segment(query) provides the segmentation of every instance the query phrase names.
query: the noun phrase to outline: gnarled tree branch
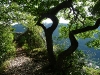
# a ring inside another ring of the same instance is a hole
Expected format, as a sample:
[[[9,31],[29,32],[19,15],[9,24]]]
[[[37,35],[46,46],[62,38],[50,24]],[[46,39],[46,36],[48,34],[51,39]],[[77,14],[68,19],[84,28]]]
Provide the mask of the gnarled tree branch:
[[[44,30],[46,38],[47,48],[49,59],[50,64],[53,65],[57,62],[56,61],[53,51],[53,47],[52,34],[58,25],[58,17],[57,19],[56,15],[61,9],[67,8],[70,8],[72,5],[72,0],[67,0],[61,3],[55,7],[51,9],[47,12],[42,14],[39,19],[37,23],[37,25],[41,26]],[[46,28],[42,23],[41,25],[41,20],[45,19],[43,18],[50,18],[53,22],[52,26],[46,29]]]
[[[59,66],[63,63],[63,61],[66,57],[70,55],[77,49],[78,45],[78,43],[75,37],[73,36],[76,34],[84,32],[91,30],[97,29],[99,26],[100,22],[100,18],[98,19],[97,20],[94,26],[89,26],[79,29],[70,31],[69,33],[69,37],[71,44],[71,46],[66,50],[59,54],[58,57],[57,62],[60,62],[56,65]]]

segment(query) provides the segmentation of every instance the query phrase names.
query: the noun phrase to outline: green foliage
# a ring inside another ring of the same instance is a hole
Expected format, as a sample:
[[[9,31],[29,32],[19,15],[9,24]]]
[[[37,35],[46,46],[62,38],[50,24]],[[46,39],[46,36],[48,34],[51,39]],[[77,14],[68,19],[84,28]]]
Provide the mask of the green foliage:
[[[35,17],[29,13],[28,12],[24,12],[24,10],[22,11],[23,8],[20,8],[22,7],[15,2],[11,2],[11,3],[5,1],[5,5],[3,4],[2,3],[0,9],[1,11],[0,16],[1,20],[0,21],[1,23],[5,23],[7,25],[14,23],[16,23],[16,22],[25,26],[28,28],[28,32],[26,33],[25,34],[25,35],[20,36],[20,40],[18,42],[22,44],[26,44],[24,46],[24,48],[31,49],[39,47],[42,47],[43,45],[43,40],[40,35],[41,31],[40,33],[41,29],[39,27],[35,26],[35,23],[37,22],[34,21]]]
[[[30,14],[26,13],[22,13],[20,14],[24,15],[25,20],[23,22],[23,20],[19,22],[26,27],[28,29],[27,32],[25,32],[24,36],[23,33],[21,37],[20,35],[20,41],[18,42],[23,42],[24,46],[23,44],[23,48],[25,48],[29,50],[31,50],[35,48],[39,48],[44,46],[44,41],[41,36],[42,30],[41,28],[35,25],[36,23],[34,20],[35,17]]]
[[[59,35],[60,33],[59,37],[62,38],[67,38],[69,33],[69,28],[65,26],[61,26],[59,30]]]
[[[0,25],[0,66],[7,60],[11,57],[15,56],[15,46],[13,42],[14,37],[12,31],[10,30],[12,30],[10,26],[8,26]]]
[[[95,4],[93,8],[92,9],[92,13],[93,15],[97,15],[100,16],[99,12],[100,14],[100,8],[99,4],[100,6],[100,1],[98,0],[94,2],[96,3]]]
[[[85,58],[86,56],[83,51],[79,50],[76,50],[75,52],[66,58],[63,62],[62,68],[63,72],[58,72],[56,73],[62,75],[65,73],[65,75],[81,75],[81,74],[85,75],[86,74],[84,70],[83,71],[83,66],[85,66]],[[55,51],[54,49],[56,56],[56,57],[62,52],[63,52],[64,49],[62,48],[65,48],[60,45],[58,45],[54,46]],[[60,73],[61,73],[62,74],[60,74]]]
[[[66,60],[62,61],[64,62],[63,67],[63,69],[65,73],[65,75],[71,75],[69,74],[74,75],[81,75],[81,74],[85,75],[86,74],[83,68],[84,65],[85,67],[85,56],[83,55],[85,55],[82,51],[78,50],[76,50],[72,55],[67,57]],[[61,75],[62,75],[62,74],[61,73]]]
[[[97,39],[93,39],[93,40],[88,42],[87,45],[87,46],[91,48],[94,47],[96,49],[100,50],[100,39],[99,38]]]
[[[38,1],[36,0],[32,0],[34,1],[29,0],[25,1],[27,0],[18,0],[14,2],[18,3],[23,9],[23,11],[28,12],[36,16],[41,16],[39,15],[42,14],[45,12],[46,12],[51,8],[55,6],[61,2],[65,0],[50,0],[52,1],[46,0],[41,0],[43,1],[39,0]],[[37,18],[38,18],[39,17],[37,17]]]
[[[100,69],[95,69],[87,67],[84,67],[85,71],[86,71],[87,75],[100,75]]]
[[[32,28],[34,29],[29,29],[25,35],[21,37],[20,41],[24,41],[23,49],[24,48],[28,50],[31,50],[35,48],[39,48],[44,46],[44,42],[42,38],[39,33],[39,32],[35,32],[35,30],[38,31],[36,29]],[[32,25],[32,27],[33,27],[33,26]]]
[[[59,30],[60,37],[59,35],[59,37],[63,39],[64,38],[68,38],[69,34],[69,31],[74,30],[75,30],[76,26],[74,25],[73,24],[71,28],[68,26],[61,26]],[[90,31],[78,34],[76,36],[77,40],[79,38],[85,39],[86,38],[94,38],[94,34],[96,34],[100,31],[96,30],[91,30],[93,31]],[[79,25],[78,27],[80,27]],[[69,28],[70,28],[70,29],[69,30]]]

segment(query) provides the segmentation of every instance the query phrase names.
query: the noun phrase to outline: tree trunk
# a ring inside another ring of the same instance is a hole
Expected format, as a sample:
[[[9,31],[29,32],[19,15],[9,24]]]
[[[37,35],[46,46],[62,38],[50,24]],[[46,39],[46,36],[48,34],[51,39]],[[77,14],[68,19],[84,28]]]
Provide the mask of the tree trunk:
[[[51,34],[47,32],[45,34],[46,38],[47,48],[48,53],[48,57],[50,65],[54,66],[56,62],[56,60],[53,50],[53,45],[52,34]]]
[[[43,14],[42,14],[37,23],[37,25],[41,26],[44,30],[45,32],[46,41],[48,54],[48,58],[50,63],[50,67],[52,65],[54,67],[56,63],[56,59],[53,52],[53,47],[52,34],[58,25],[58,17],[57,19],[56,15],[61,9],[68,8],[72,7],[72,0],[67,0],[61,3],[55,7],[51,9],[47,12]],[[50,18],[53,22],[52,26],[48,28],[46,28],[42,23],[41,25],[41,21],[45,18]]]
[[[71,46],[66,50],[62,52],[58,55],[57,64],[56,63],[57,67],[61,68],[63,64],[63,62],[66,58],[67,57],[71,55],[77,48],[78,47],[78,43],[75,37],[74,38],[74,34],[72,30],[69,34],[69,38],[71,43]]]

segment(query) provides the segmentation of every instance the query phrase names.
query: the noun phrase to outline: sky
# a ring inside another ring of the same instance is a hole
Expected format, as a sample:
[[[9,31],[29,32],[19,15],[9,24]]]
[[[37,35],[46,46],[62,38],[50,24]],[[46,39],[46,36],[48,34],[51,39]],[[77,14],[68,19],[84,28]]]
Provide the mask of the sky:
[[[59,20],[59,23],[67,23],[68,25],[69,21],[70,20],[65,20],[65,19],[61,17]],[[52,23],[52,20],[49,18],[47,18],[47,19],[42,22],[44,23]]]

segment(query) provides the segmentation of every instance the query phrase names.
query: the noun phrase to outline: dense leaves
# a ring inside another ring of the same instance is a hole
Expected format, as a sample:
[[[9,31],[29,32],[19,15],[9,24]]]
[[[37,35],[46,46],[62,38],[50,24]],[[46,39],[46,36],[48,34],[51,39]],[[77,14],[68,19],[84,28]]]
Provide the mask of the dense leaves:
[[[96,39],[92,39],[94,40],[88,42],[87,45],[88,47],[93,48],[94,47],[96,49],[100,50],[100,38]]]
[[[100,8],[99,4],[100,6],[100,1],[98,0],[94,2],[96,3],[95,4],[92,10],[92,14],[95,14],[93,15],[98,14],[96,15],[100,16],[99,12],[100,14]]]
[[[0,25],[0,42],[1,40],[0,45],[0,67],[4,62],[5,61],[11,57],[15,55],[15,46],[13,42],[14,38],[12,31],[11,32],[12,28],[10,26],[6,26]]]

